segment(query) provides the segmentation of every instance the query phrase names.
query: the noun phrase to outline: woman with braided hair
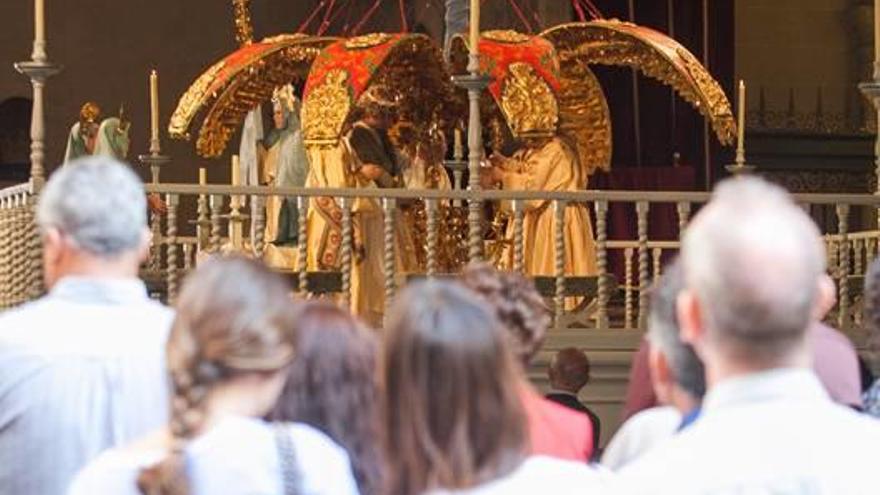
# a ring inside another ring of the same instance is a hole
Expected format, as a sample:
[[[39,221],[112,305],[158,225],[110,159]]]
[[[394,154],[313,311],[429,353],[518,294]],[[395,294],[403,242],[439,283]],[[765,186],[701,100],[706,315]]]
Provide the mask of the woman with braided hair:
[[[214,494],[357,494],[347,454],[321,432],[303,424],[279,424],[274,426],[260,419],[272,409],[283,387],[285,372],[293,357],[292,333],[295,311],[285,281],[257,262],[234,257],[205,262],[186,282],[178,302],[178,312],[167,347],[167,360],[174,393],[171,405],[171,421],[166,429],[129,446],[105,452],[74,480],[69,493],[76,495],[101,493],[159,495]]]

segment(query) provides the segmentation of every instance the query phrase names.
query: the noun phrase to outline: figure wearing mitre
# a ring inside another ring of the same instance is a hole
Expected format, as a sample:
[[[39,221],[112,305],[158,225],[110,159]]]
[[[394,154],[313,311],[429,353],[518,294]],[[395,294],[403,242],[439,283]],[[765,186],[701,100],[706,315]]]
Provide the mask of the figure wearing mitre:
[[[99,106],[93,102],[87,102],[81,108],[78,121],[72,126],[68,138],[64,161],[66,163],[82,157],[88,156],[94,153],[98,137],[100,124],[101,110]]]
[[[520,148],[509,158],[497,152],[488,159],[492,167],[484,169],[483,180],[485,186],[499,185],[503,190],[518,191],[576,191],[582,189],[587,182],[587,171],[570,145],[560,136],[532,137],[519,140]],[[524,247],[524,272],[530,276],[555,276],[555,246],[554,207],[553,202],[546,200],[527,200],[525,204],[523,225]],[[572,203],[566,208],[562,225],[565,250],[564,273],[569,276],[587,276],[596,274],[595,246],[587,206],[580,203]],[[513,250],[514,224],[509,222],[505,235],[507,246],[502,252],[501,264],[504,269],[513,269],[514,254]]]
[[[388,135],[393,119],[395,108],[393,99],[387,97],[384,88],[377,86],[371,88],[360,97],[358,104],[359,117],[354,121],[339,142],[333,145],[309,146],[308,151],[310,170],[306,185],[315,188],[359,188],[368,189],[397,187],[401,184],[400,167]],[[384,308],[384,273],[383,266],[384,244],[383,215],[380,201],[374,198],[359,198],[352,201],[351,207],[354,236],[352,274],[351,278],[352,310],[370,324],[381,325]],[[329,197],[313,198],[308,215],[308,270],[337,271],[341,266],[341,226],[342,217],[341,200]],[[402,267],[408,265],[401,258],[406,255],[400,249],[396,249],[396,263],[398,276],[403,276]],[[399,240],[402,232],[397,221],[395,236]]]
[[[309,171],[309,165],[303,140],[300,121],[300,103],[294,94],[292,86],[288,85],[276,90],[273,99],[273,127],[261,142],[260,154],[262,166],[260,170],[260,179],[263,184],[278,187],[304,187]],[[299,212],[296,197],[269,196],[266,201],[266,225],[264,238],[267,244],[264,257],[269,265],[292,270],[296,265],[296,246],[298,242],[299,226]]]

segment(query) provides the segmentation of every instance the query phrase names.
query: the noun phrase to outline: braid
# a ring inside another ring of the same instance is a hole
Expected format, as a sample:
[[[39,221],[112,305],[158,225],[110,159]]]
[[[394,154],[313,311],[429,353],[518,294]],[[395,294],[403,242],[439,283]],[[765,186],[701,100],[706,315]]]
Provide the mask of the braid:
[[[204,407],[209,387],[223,377],[222,368],[214,363],[196,360],[190,368],[179,370],[171,374],[175,392],[171,401],[170,428],[173,439],[171,450],[166,458],[155,465],[141,471],[137,481],[140,491],[145,495],[188,495],[190,491],[185,467],[185,450],[189,440],[200,431],[204,423],[205,413]]]

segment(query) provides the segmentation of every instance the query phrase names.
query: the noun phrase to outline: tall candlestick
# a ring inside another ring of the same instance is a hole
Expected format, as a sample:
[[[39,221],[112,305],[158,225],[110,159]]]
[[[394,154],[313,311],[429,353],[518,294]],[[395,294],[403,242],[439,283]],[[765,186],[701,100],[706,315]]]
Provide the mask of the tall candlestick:
[[[207,183],[207,177],[206,168],[202,167],[203,168],[199,168],[199,185],[206,185]]]
[[[45,42],[45,7],[44,0],[35,0],[35,42]]]
[[[746,89],[744,81],[740,79],[738,89],[738,112],[737,135],[737,154],[744,153],[745,114],[746,108]]]
[[[159,152],[159,144],[160,140],[159,133],[159,99],[158,76],[157,71],[153,70],[150,75],[150,91],[151,113],[151,151]]]
[[[232,158],[231,183],[233,186],[237,186],[241,185],[241,180],[240,159],[238,155],[233,155]]]
[[[874,5],[874,47],[875,51],[874,70],[874,79],[880,79],[880,0],[875,0]]]
[[[480,0],[471,0],[470,5],[470,53],[474,55],[479,54],[480,24]]]

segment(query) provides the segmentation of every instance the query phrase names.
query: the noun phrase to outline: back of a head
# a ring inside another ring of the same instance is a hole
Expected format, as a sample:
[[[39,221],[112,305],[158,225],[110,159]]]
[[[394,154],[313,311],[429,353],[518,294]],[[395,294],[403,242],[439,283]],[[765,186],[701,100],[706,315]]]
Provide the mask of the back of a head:
[[[576,393],[588,383],[590,376],[590,363],[586,353],[579,349],[572,347],[560,349],[554,357],[550,366],[550,371],[551,385],[557,388]]]
[[[378,342],[373,333],[348,312],[328,302],[307,302],[296,313],[296,356],[288,371],[284,389],[272,416],[274,420],[305,423],[322,431],[348,451],[361,493],[366,495],[380,493],[383,482],[384,466],[381,445],[381,424],[377,362],[378,358]]]
[[[760,179],[748,177],[724,181],[716,190],[711,201],[690,224],[683,238],[682,259],[687,288],[693,291],[699,302],[708,338],[727,358],[755,367],[775,367],[803,348],[806,328],[818,296],[819,282],[825,271],[824,250],[816,227],[802,209],[795,204],[784,190]]]
[[[121,254],[138,249],[144,241],[147,218],[147,208],[144,190],[141,180],[125,165],[110,157],[96,156],[73,161],[57,170],[51,177],[41,194],[37,214],[37,221],[42,229],[53,228],[70,238],[78,249],[90,255],[102,258],[113,258]]]
[[[528,364],[541,347],[550,321],[548,308],[532,282],[520,274],[513,272],[500,272],[484,262],[467,265],[461,276],[461,280],[464,285],[478,294],[490,305],[501,323],[508,332],[514,352],[524,364]]]
[[[676,314],[677,297],[684,288],[684,276],[680,261],[677,260],[667,266],[663,275],[656,283],[651,292],[648,328],[648,336],[650,343],[662,353],[671,369],[676,383],[696,400],[700,400],[705,393],[706,388],[704,368],[702,362],[691,346],[682,340]]]
[[[870,340],[872,347],[880,347],[880,258],[876,258],[869,266],[865,275],[864,300],[865,326],[872,336]]]
[[[518,367],[496,318],[474,293],[453,283],[432,281],[409,286],[398,298],[390,315],[386,341],[384,371],[389,464],[392,468],[390,494],[411,495],[434,489],[464,489],[502,476],[518,466],[524,454],[526,440],[524,412],[519,398]]]
[[[207,414],[205,400],[213,388],[243,374],[276,372],[288,364],[293,357],[292,332],[295,313],[288,286],[283,279],[258,262],[239,257],[214,258],[200,265],[185,282],[177,303],[177,313],[167,347],[168,365],[174,391],[171,410],[170,430],[178,441],[175,451],[157,466],[144,470],[139,480],[140,491],[150,495],[187,494],[189,489],[184,466],[183,442],[199,432]]]

